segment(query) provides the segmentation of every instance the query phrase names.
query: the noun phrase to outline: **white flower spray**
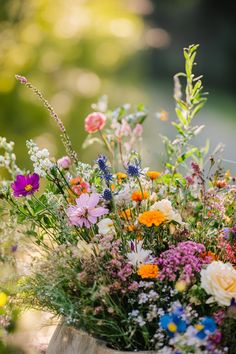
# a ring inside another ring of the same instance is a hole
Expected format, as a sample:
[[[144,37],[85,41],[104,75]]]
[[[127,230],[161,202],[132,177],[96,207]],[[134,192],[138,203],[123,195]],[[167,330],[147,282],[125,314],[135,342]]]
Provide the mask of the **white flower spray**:
[[[45,177],[47,172],[53,167],[53,163],[52,162],[49,158],[49,151],[45,148],[41,150],[39,148],[32,140],[27,140],[26,145],[28,149],[28,153],[32,162],[33,162],[34,172],[38,174],[39,176],[44,177]]]

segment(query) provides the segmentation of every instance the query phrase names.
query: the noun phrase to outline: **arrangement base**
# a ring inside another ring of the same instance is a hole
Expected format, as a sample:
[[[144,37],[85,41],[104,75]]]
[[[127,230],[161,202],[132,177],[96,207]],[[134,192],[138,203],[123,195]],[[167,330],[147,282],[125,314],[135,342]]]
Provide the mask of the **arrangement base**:
[[[104,343],[90,336],[86,333],[67,326],[61,323],[56,329],[52,337],[47,350],[46,354],[137,354],[137,352],[129,352],[119,351],[107,348]],[[155,351],[140,351],[139,354],[155,354]]]

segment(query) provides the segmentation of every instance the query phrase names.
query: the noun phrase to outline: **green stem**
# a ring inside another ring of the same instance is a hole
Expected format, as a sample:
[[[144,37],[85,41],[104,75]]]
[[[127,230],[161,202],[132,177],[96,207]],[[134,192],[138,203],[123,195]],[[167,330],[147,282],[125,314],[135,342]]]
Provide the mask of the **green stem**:
[[[144,194],[143,190],[140,179],[139,178],[138,176],[137,179],[141,192],[143,200],[144,198]]]

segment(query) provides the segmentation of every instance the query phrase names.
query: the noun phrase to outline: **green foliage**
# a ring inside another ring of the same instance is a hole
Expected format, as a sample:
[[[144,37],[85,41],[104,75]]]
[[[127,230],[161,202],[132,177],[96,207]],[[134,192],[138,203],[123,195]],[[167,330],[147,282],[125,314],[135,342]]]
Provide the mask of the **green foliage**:
[[[165,166],[173,173],[179,171],[180,166],[186,170],[188,167],[188,159],[195,160],[202,167],[204,157],[208,152],[208,143],[204,148],[199,148],[191,143],[192,139],[198,135],[205,126],[192,126],[192,122],[193,120],[201,109],[206,101],[206,93],[203,92],[203,88],[201,76],[196,77],[193,73],[193,69],[196,64],[195,61],[198,45],[190,45],[189,47],[184,49],[185,67],[185,72],[178,73],[174,77],[175,86],[174,97],[176,103],[176,107],[175,109],[177,117],[177,122],[173,122],[172,124],[176,130],[177,134],[174,140],[170,141],[167,137],[163,137],[163,139],[166,149],[168,159]],[[184,92],[182,92],[180,78],[184,78],[186,84]]]

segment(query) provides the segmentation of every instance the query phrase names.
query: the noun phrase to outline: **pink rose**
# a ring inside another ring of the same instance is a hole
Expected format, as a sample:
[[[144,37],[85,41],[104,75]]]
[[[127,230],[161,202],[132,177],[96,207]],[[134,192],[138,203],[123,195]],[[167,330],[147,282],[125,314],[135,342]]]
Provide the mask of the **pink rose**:
[[[103,113],[99,112],[93,112],[88,115],[85,120],[85,130],[89,133],[94,133],[102,129],[104,126],[106,122],[106,117]]]
[[[57,164],[60,168],[64,169],[68,169],[69,168],[71,164],[71,159],[67,156],[65,156],[63,157],[59,159],[58,158]]]

